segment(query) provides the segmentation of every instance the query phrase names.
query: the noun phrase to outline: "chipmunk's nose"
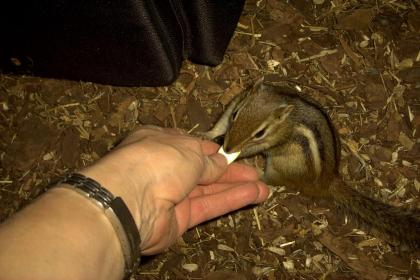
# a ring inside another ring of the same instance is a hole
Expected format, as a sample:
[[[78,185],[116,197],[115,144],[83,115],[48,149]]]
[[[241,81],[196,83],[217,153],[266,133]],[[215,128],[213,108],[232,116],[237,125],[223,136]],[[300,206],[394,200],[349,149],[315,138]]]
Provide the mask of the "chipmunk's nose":
[[[234,146],[230,143],[225,141],[223,147],[225,152],[228,153],[235,153],[240,151],[239,147],[236,147]]]
[[[224,140],[223,147],[225,152],[228,153],[232,153],[240,151],[238,150],[233,143],[230,139],[229,134],[226,134]]]
[[[225,141],[224,140],[223,147],[224,151],[227,153],[231,153],[233,148],[231,144],[229,142]],[[225,139],[226,141],[226,138]]]

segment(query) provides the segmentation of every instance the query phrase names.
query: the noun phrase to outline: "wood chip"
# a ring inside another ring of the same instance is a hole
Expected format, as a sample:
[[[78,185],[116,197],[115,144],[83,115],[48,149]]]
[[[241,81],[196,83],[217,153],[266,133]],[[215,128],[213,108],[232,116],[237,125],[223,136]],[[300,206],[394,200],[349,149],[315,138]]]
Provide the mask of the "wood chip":
[[[194,263],[186,263],[188,264],[184,264],[182,265],[183,269],[187,270],[189,272],[193,272],[197,270],[198,269],[198,265]]]
[[[318,238],[320,242],[335,254],[341,258],[346,264],[356,271],[366,279],[369,280],[386,280],[388,273],[380,267],[375,265],[364,253],[356,248],[351,241],[346,238],[333,236],[332,234],[325,230]]]

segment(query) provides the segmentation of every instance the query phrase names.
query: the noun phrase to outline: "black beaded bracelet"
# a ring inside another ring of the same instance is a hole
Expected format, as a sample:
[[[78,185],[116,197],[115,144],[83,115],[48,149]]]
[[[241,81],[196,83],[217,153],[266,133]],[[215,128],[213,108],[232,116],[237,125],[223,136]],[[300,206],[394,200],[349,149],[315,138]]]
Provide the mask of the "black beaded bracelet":
[[[116,197],[110,192],[94,180],[78,173],[72,173],[59,182],[60,186],[72,189],[89,198],[100,207],[104,209],[105,214],[111,223],[120,241],[125,262],[125,274],[124,279],[130,279],[131,275],[137,270],[141,259],[139,247],[141,241],[138,229],[132,216],[128,208],[124,202],[120,197]]]

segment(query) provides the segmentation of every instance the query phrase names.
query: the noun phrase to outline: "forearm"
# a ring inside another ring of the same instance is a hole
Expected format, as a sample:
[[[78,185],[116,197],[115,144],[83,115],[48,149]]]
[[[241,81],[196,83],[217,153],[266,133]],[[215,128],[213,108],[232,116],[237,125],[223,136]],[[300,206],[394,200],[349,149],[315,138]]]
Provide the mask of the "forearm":
[[[64,188],[54,188],[45,194],[0,226],[0,279],[121,279],[123,275],[124,261],[119,240],[111,224],[102,209],[75,191]]]

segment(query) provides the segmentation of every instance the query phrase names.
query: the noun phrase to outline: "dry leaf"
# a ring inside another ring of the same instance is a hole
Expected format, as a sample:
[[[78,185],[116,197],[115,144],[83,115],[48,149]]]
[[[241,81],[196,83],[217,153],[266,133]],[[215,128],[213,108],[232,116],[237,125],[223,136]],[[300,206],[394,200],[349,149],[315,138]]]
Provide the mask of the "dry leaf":
[[[278,255],[283,256],[287,253],[286,252],[284,249],[277,247],[271,246],[267,248],[267,250]]]
[[[398,138],[399,142],[409,151],[412,149],[415,143],[415,142],[408,137],[405,133],[401,132]]]
[[[293,260],[286,260],[288,261],[284,261],[282,262],[285,269],[289,272],[294,272],[295,270],[295,268]]]
[[[347,30],[360,30],[367,29],[369,26],[372,20],[374,15],[374,11],[371,7],[367,9],[357,9],[350,12],[341,17],[338,18],[338,27]]]
[[[182,267],[189,272],[193,272],[197,270],[198,269],[198,265],[194,263],[189,263],[187,264],[183,264]]]
[[[235,252],[235,250],[231,247],[228,246],[224,244],[218,244],[217,247],[219,250],[231,252]]]
[[[239,94],[243,91],[243,88],[235,82],[233,82],[229,87],[222,95],[219,100],[224,106],[228,105],[231,101],[233,99]]]

